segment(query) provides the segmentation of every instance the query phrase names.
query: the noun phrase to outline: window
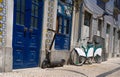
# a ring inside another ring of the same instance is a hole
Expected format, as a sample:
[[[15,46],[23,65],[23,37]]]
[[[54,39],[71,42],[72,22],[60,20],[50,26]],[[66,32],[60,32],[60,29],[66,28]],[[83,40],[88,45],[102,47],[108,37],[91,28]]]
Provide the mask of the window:
[[[57,28],[56,31],[57,29],[59,33],[69,34],[70,21],[71,20],[64,18],[63,20],[63,18],[58,16],[57,18],[57,22],[56,25],[57,23],[56,28]]]
[[[106,33],[107,34],[111,33],[110,32],[110,24],[107,24]]]
[[[113,28],[113,36],[115,36],[116,28]]]
[[[25,23],[25,0],[17,0],[16,15],[16,24],[24,25]]]
[[[118,32],[118,38],[120,41],[120,29]]]
[[[38,26],[38,18],[39,18],[38,14],[39,8],[38,10],[39,6],[38,4],[39,0],[32,0],[32,6],[31,19],[31,28],[37,28]]]
[[[16,24],[20,24],[20,20],[21,16],[20,18],[20,12],[16,12]]]
[[[101,31],[102,25],[102,20],[98,19],[98,31]]]
[[[105,2],[102,0],[97,0],[97,5],[104,10],[105,10]]]
[[[69,34],[69,20],[65,19],[64,20],[64,34]]]
[[[84,25],[89,26],[90,26],[91,18],[92,15],[86,11],[85,12],[85,16],[84,21]]]
[[[61,33],[62,33],[62,17],[58,17],[58,32]]]

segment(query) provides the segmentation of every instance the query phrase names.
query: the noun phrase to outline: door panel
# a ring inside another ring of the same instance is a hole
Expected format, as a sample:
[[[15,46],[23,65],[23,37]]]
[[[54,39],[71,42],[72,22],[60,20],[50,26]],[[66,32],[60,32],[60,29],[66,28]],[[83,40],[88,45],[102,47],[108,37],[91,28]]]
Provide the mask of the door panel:
[[[39,62],[39,55],[40,45],[40,41],[42,25],[43,6],[43,0],[14,0],[14,24],[13,31],[14,29],[13,34],[13,68],[18,69],[16,68],[21,68],[34,67],[38,66]]]
[[[55,49],[60,50],[69,50],[70,46],[70,35],[71,31],[70,33],[71,29],[71,17],[68,18],[59,14],[58,15],[58,20],[57,18],[58,23],[56,27],[58,27],[58,32],[62,34],[61,35],[59,34],[56,35],[55,42]],[[61,42],[61,43],[60,44],[60,42]]]

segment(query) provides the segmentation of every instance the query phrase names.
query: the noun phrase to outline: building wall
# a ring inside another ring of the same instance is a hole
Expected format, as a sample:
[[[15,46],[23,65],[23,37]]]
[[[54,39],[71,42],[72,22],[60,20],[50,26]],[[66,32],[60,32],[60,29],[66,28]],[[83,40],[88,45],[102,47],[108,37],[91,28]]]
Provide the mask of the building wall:
[[[75,48],[75,47],[79,47],[80,45],[79,43],[80,43],[79,38],[81,37],[81,29],[82,29],[82,26],[80,26],[81,25],[84,18],[83,18],[84,12],[83,12],[83,6],[80,6],[80,8],[78,12],[74,6],[74,11],[73,11],[73,18],[72,18],[72,31],[71,31],[71,49]],[[75,5],[74,5],[75,6]]]
[[[4,8],[6,12],[5,15],[6,20],[5,21],[6,31],[5,29],[6,33],[5,40],[5,45],[3,46],[1,46],[0,51],[0,61],[1,59],[0,66],[0,72],[5,72],[14,70],[13,69],[13,57],[12,52],[13,54],[12,45],[13,29],[13,12],[14,6],[13,8],[14,2],[13,0],[4,0],[4,3],[7,4],[3,6],[5,6]],[[42,43],[40,51],[41,52],[40,55],[41,55],[39,59],[40,61],[40,66],[43,60],[44,60],[46,55],[45,56],[46,52],[45,49],[48,49],[52,40],[54,33],[47,31],[48,28],[51,28],[55,30],[56,28],[56,24],[57,8],[57,2],[58,4],[57,0],[45,0],[44,3],[44,11],[43,20],[42,39]],[[67,50],[68,51],[64,50],[59,50],[59,51],[54,49],[54,44],[52,49],[51,56],[51,62],[54,61],[58,60],[56,61],[58,61],[62,59],[65,59],[66,60],[66,64],[69,57],[69,51]]]
[[[88,37],[89,31],[87,30],[90,30],[90,36],[92,41],[93,34],[94,35],[99,35],[104,38],[106,42],[105,43],[106,49],[105,54],[106,52],[106,57],[110,58],[112,57],[116,57],[116,56],[119,52],[119,44],[116,42],[118,42],[117,35],[118,35],[117,32],[118,28],[116,27],[118,27],[112,16],[104,16],[104,18],[102,17],[98,19],[101,19],[103,21],[102,25],[101,34],[97,34],[98,32],[97,33],[98,29],[97,31],[98,27],[98,20],[94,19],[102,15],[104,11],[104,10],[100,8],[97,4],[97,1],[95,0],[84,0],[85,4],[83,6],[81,11],[81,7],[79,12],[72,11],[74,12],[73,15],[72,31],[71,42],[71,49],[75,47],[80,47],[81,43],[81,39],[85,39],[83,38]],[[86,25],[85,27],[84,24],[84,15],[85,11],[87,11],[92,14],[91,26],[90,28],[92,29],[87,29]],[[112,11],[113,13],[114,1],[112,0],[108,0],[110,1],[106,3],[106,9],[110,11],[106,11],[110,14],[113,14]],[[108,38],[106,32],[107,26],[107,24],[110,24],[110,31],[109,36]],[[116,29],[114,39],[113,36],[113,28],[115,28]],[[78,36],[78,35],[81,35],[80,39]],[[117,19],[119,19],[118,22],[120,19],[120,18]],[[82,23],[80,22],[81,20],[82,22]],[[109,42],[106,41],[109,40]],[[82,17],[79,16],[81,15]],[[79,32],[80,30],[80,34]],[[79,38],[79,40],[77,39]]]
[[[2,10],[3,14],[2,12],[3,17],[4,17],[2,21],[4,22],[2,22],[3,24],[3,32],[2,33],[3,37],[2,41],[3,41],[2,45],[0,47],[0,60],[1,58],[0,65],[0,72],[5,72],[12,71],[12,31],[13,27],[12,29],[13,25],[13,0],[3,0],[3,3],[0,3],[0,6],[3,7],[3,12]]]
[[[116,56],[120,56],[120,41],[119,37],[118,36],[118,45],[117,51],[118,49],[117,53],[118,55]],[[118,22],[117,20],[118,25],[118,29],[120,30],[120,21],[119,23],[120,17],[120,13],[118,16]],[[119,36],[120,34],[118,31],[118,34],[117,35]]]
[[[88,36],[89,31],[87,30],[91,30],[90,31],[90,35],[89,35],[91,39],[92,40],[93,35],[97,35],[98,21],[99,20],[94,19],[102,15],[104,11],[104,10],[100,8],[97,4],[96,0],[84,0],[85,4],[84,3],[83,16],[82,20],[81,35],[81,39],[86,38],[84,37],[88,37]],[[106,42],[106,52],[109,58],[114,57],[115,57],[115,56],[117,52],[117,46],[118,48],[117,40],[118,42],[117,37],[117,29],[118,31],[116,21],[115,22],[112,16],[104,16],[104,23],[103,21],[102,25],[103,23],[102,28],[101,36],[104,38],[105,38],[106,41],[109,40],[109,42]],[[84,11],[87,11],[92,14],[91,25],[90,29],[84,30],[86,29],[86,26],[84,26]],[[112,13],[114,4],[113,0],[109,0],[109,1],[106,5],[106,9],[109,11],[106,11],[110,14],[114,14]],[[110,24],[110,28],[109,39],[106,34],[106,29],[107,23]],[[113,39],[113,28],[116,28],[115,36]],[[102,16],[100,19],[103,20]],[[116,39],[115,40],[115,41],[112,40]],[[115,46],[112,45],[114,44]],[[87,31],[88,31],[87,33],[86,31]]]
[[[40,61],[41,60],[40,62],[42,63],[45,58],[46,54],[45,56],[46,52],[45,49],[49,49],[51,42],[53,39],[54,33],[46,30],[49,28],[55,30],[56,30],[56,25],[57,11],[57,6],[58,2],[59,1],[55,0],[50,1],[52,0],[46,0],[45,2],[44,9],[45,7],[44,11],[44,15],[43,28],[43,32],[42,36],[43,34],[42,40],[43,38],[42,43],[41,57]],[[60,61],[61,59],[65,59],[67,61],[69,56],[69,52],[65,50],[55,50],[54,45],[54,43],[51,51],[51,62],[56,61]],[[52,11],[48,10],[50,9],[54,9]],[[50,15],[48,14],[52,14],[52,16]],[[50,22],[49,20],[50,18]]]
[[[71,49],[77,46],[79,46],[79,43],[77,42],[79,33],[79,28],[82,28],[78,25],[81,23],[79,23],[81,19],[78,17],[80,17],[80,13],[75,11],[77,10],[74,8],[72,22],[72,28],[71,28],[72,30],[71,35],[71,39],[70,44],[71,42],[70,49],[70,50],[62,50],[57,50],[54,48],[55,44],[53,44],[53,47],[51,51],[51,62],[56,61],[60,61],[61,59],[65,59],[66,61],[66,63],[68,63],[69,57],[70,52]],[[45,3],[46,10],[45,8],[44,11],[44,22],[43,26],[44,24],[43,29],[43,38],[41,38],[45,40],[42,41],[42,45],[41,60],[41,64],[42,62],[45,58],[45,52],[46,54],[45,49],[49,48],[51,42],[53,37],[54,33],[49,32],[49,30],[47,33],[47,28],[50,28],[55,30],[56,28],[56,22],[57,10],[57,6],[58,2],[57,0],[53,0],[54,4],[53,6],[54,8],[53,12],[50,14],[54,14],[53,17],[54,15],[53,20],[52,24],[54,24],[50,27],[47,23],[50,23],[47,21],[49,17],[48,16],[48,11],[49,9],[47,8],[51,7],[47,4],[52,1],[48,0],[46,0]],[[48,36],[50,37],[47,37]]]

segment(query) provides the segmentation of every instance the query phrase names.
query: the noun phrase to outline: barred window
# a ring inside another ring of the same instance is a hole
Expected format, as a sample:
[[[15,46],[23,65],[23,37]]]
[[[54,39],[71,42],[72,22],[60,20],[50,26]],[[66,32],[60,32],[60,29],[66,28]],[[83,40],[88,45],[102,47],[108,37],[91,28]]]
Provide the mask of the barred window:
[[[89,26],[90,26],[90,25],[92,14],[88,13],[90,12],[85,11],[84,24],[84,25]]]

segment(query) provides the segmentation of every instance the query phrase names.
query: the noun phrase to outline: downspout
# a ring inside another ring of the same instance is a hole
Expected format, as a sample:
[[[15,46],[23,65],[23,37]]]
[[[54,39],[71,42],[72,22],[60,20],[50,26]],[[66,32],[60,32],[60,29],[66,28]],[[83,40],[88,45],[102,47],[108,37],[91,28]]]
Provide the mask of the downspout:
[[[79,17],[79,21],[78,26],[79,24],[78,33],[78,37],[77,42],[79,42],[81,38],[81,33],[82,29],[81,31],[82,27],[81,29],[82,25],[82,23],[83,19],[82,21],[83,15],[82,17],[83,13],[82,11],[83,9],[83,1],[80,6],[80,10]]]

